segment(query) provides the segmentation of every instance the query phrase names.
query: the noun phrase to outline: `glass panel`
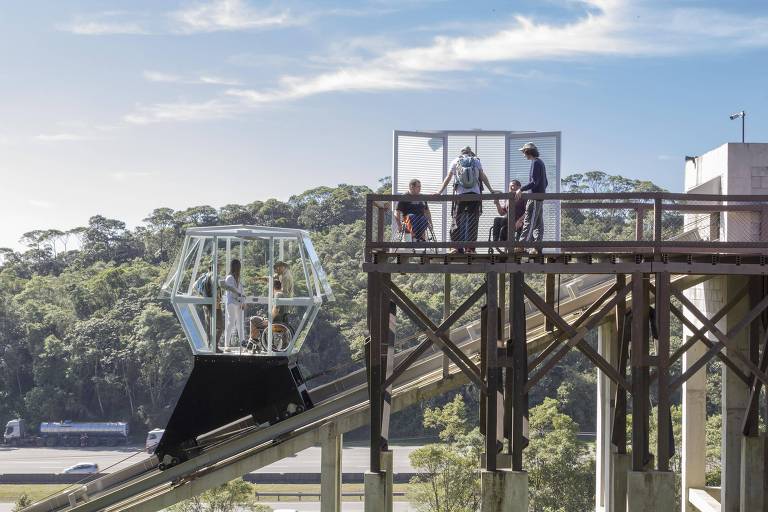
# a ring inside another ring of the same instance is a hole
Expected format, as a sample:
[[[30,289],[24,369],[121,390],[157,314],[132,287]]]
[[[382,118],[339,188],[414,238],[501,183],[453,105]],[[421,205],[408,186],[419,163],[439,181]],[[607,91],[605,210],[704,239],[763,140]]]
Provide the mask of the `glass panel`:
[[[304,237],[304,245],[311,263],[313,271],[321,286],[324,294],[328,300],[335,300],[327,276],[324,271],[319,258],[315,251],[311,242],[308,237]]]
[[[295,238],[283,239],[277,242],[277,251],[275,265],[275,272],[281,283],[281,290],[285,297],[306,297],[311,295],[307,283],[307,279],[309,273],[305,267],[301,252],[299,239]]]
[[[443,180],[445,163],[444,164],[445,140],[442,136],[424,135],[409,135],[397,134],[397,143],[396,167],[393,171],[394,194],[405,194],[408,190],[408,184],[411,179],[420,179],[423,194],[436,192]],[[444,216],[445,210],[441,204],[435,204],[430,207],[435,235],[439,240],[443,240],[446,232]]]
[[[295,331],[292,352],[298,352],[301,348],[306,340],[311,327],[317,314],[319,311],[319,305],[313,305],[309,307],[296,306],[296,313],[295,318],[298,324]]]
[[[198,237],[191,238],[185,254],[182,255],[181,272],[178,281],[177,295],[187,295],[190,288],[194,282],[192,276],[198,254],[200,253],[202,246],[202,239]]]
[[[176,310],[185,332],[192,348],[195,353],[205,353],[213,351],[208,341],[205,326],[204,305],[187,303],[176,303]]]

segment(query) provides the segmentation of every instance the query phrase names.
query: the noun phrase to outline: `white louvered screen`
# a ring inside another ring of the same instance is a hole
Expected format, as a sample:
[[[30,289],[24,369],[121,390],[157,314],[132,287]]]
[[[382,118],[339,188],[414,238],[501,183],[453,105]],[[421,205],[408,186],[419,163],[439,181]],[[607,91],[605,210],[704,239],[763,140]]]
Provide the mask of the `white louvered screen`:
[[[506,139],[504,135],[483,135],[479,134],[448,134],[448,168],[464,147],[470,146],[481,161],[484,171],[495,190],[501,191],[505,190],[505,169],[506,165],[505,156],[505,149]],[[484,201],[482,214],[479,221],[477,240],[484,241],[488,239],[489,233],[494,217],[498,215],[493,201]],[[478,249],[478,252],[487,252],[487,249]],[[491,193],[486,188],[483,193]],[[447,223],[450,227],[450,218]]]
[[[395,132],[395,159],[393,173],[393,190],[395,194],[405,194],[408,190],[408,184],[410,180],[415,178],[421,181],[423,194],[431,194],[436,192],[442,183],[444,168],[444,138],[440,136],[428,135],[406,135]],[[445,240],[444,208],[438,204],[431,204],[430,207],[435,235],[439,241]]]
[[[560,192],[560,132],[518,132],[448,131],[414,132],[394,131],[393,191],[398,195],[407,192],[409,179],[417,178],[421,181],[423,194],[434,193],[439,187],[451,162],[457,157],[463,147],[468,145],[472,147],[481,161],[485,172],[495,190],[506,191],[510,179],[518,179],[524,184],[528,182],[530,162],[524,159],[518,148],[526,142],[534,142],[540,150],[540,155],[546,166],[549,185],[547,192]],[[544,205],[545,225],[545,240],[560,240],[560,202],[548,201]],[[450,203],[445,203],[442,208],[435,204],[430,205],[437,240],[447,240],[450,224]],[[487,240],[490,227],[497,212],[493,201],[485,201],[478,231],[478,241]],[[448,186],[447,194],[452,193],[452,185]]]
[[[505,151],[506,137],[502,135],[500,136],[478,136],[476,154],[480,158],[484,171],[495,191],[505,191],[505,180],[506,166]],[[483,201],[483,211],[480,220],[478,231],[478,241],[484,241],[489,239],[489,232],[493,224],[494,217],[498,216],[498,212],[493,201]],[[487,249],[478,249],[478,252],[487,252]],[[485,189],[484,193],[491,193]]]
[[[524,185],[529,182],[530,161],[526,160],[518,148],[527,142],[533,142],[539,150],[540,156],[546,167],[548,182],[547,192],[554,193],[560,192],[560,132],[551,133],[536,133],[514,134],[509,136],[509,180],[517,179]],[[546,201],[544,205],[544,241],[560,240],[560,220],[561,214],[559,201]]]

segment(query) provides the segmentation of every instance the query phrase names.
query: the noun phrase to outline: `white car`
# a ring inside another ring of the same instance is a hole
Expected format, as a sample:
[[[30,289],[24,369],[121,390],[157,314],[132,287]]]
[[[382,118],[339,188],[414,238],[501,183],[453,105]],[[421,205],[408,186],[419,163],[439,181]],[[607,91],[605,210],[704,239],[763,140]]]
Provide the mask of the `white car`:
[[[145,448],[148,454],[152,454],[159,443],[164,433],[164,429],[154,429],[148,432],[145,444]]]
[[[72,466],[63,470],[61,474],[91,474],[99,472],[99,468],[98,464],[89,462],[84,462]]]

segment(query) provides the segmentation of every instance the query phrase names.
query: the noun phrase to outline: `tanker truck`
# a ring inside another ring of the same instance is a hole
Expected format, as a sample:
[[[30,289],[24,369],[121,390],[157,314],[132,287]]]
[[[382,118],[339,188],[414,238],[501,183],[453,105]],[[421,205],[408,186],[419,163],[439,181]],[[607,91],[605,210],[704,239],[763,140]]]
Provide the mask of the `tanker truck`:
[[[41,422],[38,435],[28,432],[24,419],[12,419],[7,423],[3,438],[4,444],[18,446],[114,446],[127,443],[129,431],[128,424],[124,422],[74,422],[70,421],[52,422]]]

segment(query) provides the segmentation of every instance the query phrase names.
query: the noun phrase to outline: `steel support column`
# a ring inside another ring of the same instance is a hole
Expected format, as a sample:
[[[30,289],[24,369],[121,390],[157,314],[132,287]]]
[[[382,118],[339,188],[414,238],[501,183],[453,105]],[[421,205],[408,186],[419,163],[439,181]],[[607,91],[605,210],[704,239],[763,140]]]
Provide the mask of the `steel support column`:
[[[525,307],[524,298],[524,274],[520,272],[511,274],[510,286],[509,315],[511,327],[511,347],[512,367],[507,369],[507,374],[511,384],[508,388],[511,392],[511,424],[509,430],[511,434],[511,439],[510,443],[512,459],[512,471],[523,471],[523,450],[527,445],[528,413],[528,396],[525,388],[528,378],[528,372]],[[511,380],[509,377],[511,369]]]
[[[656,273],[655,314],[658,334],[657,353],[658,397],[657,420],[657,470],[662,471],[669,471],[669,462],[672,452],[672,445],[674,441],[672,430],[672,423],[670,413],[669,360],[670,352],[670,274],[666,272]]]
[[[386,449],[388,441],[388,430],[390,403],[383,385],[386,378],[387,369],[391,372],[391,358],[387,356],[393,349],[391,342],[391,325],[393,313],[393,307],[389,297],[389,285],[392,278],[389,274],[371,272],[369,276],[368,290],[369,310],[369,328],[371,336],[368,353],[368,367],[371,423],[370,430],[370,471],[376,473],[381,472],[381,451]]]
[[[632,466],[634,471],[643,471],[649,461],[648,453],[649,423],[649,373],[648,369],[649,343],[648,337],[649,313],[648,305],[649,299],[649,284],[647,276],[641,273],[634,273],[632,277],[632,327],[631,350],[632,382]]]
[[[485,351],[485,378],[487,385],[487,392],[485,396],[485,432],[486,440],[485,447],[486,471],[496,471],[499,436],[497,424],[498,417],[498,396],[502,389],[498,361],[498,273],[490,272],[485,275],[487,287],[486,293],[485,324],[485,337],[482,341]]]

